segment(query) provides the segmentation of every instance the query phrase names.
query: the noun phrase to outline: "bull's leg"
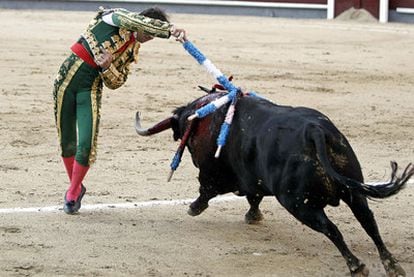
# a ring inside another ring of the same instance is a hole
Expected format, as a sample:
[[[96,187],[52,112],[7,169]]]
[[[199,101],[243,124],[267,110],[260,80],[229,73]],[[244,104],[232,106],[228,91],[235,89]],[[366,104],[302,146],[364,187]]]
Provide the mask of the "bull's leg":
[[[345,243],[342,235],[334,223],[331,222],[326,215],[323,209],[313,208],[308,204],[308,205],[297,202],[296,198],[291,198],[281,202],[287,209],[291,213],[299,220],[311,228],[326,235],[335,245],[345,259],[352,276],[356,276],[361,277],[369,275],[369,272],[365,265],[355,256],[354,256]]]
[[[192,216],[196,216],[200,214],[206,209],[207,209],[209,205],[208,204],[209,200],[217,196],[219,194],[209,191],[202,191],[200,187],[200,195],[195,201],[191,203],[188,212],[188,214]]]
[[[215,189],[214,182],[214,178],[209,174],[203,171],[200,171],[199,176],[200,188],[199,190],[200,194],[198,198],[193,202],[191,204],[188,211],[188,214],[192,216],[196,216],[200,214],[206,209],[208,208],[208,204],[209,200],[217,196],[219,192]]]
[[[259,208],[259,205],[263,198],[263,196],[253,195],[247,195],[246,197],[250,205],[250,209],[248,211],[245,216],[245,222],[248,224],[256,224],[260,222],[263,218],[263,216]]]
[[[378,227],[373,214],[368,205],[366,198],[359,195],[353,195],[352,198],[353,199],[343,200],[348,204],[351,209],[353,213],[367,233],[373,240],[379,252],[380,257],[388,276],[392,277],[401,276],[406,276],[405,272],[398,262],[393,256],[387,249],[383,242],[379,233]]]

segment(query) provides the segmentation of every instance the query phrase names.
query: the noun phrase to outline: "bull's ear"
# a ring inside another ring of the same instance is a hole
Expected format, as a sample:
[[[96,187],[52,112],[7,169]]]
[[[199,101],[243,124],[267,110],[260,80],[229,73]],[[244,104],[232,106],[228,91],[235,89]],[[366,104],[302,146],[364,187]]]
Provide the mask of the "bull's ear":
[[[198,86],[200,89],[208,94],[216,92],[215,91],[214,87],[212,90],[208,89],[207,88],[202,86]]]

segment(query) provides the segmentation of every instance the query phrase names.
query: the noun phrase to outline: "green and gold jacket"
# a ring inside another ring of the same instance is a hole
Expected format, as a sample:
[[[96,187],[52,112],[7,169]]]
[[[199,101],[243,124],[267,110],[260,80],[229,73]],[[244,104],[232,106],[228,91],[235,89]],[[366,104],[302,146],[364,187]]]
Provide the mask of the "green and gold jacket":
[[[121,87],[126,81],[129,73],[130,63],[138,61],[138,54],[140,43],[133,38],[135,32],[140,31],[155,37],[164,38],[169,38],[172,24],[159,20],[146,17],[129,11],[124,9],[118,9],[108,10],[100,9],[97,15],[89,24],[86,30],[81,36],[82,37],[79,41],[88,51],[94,59],[100,54],[100,47],[104,48],[112,55],[113,60],[109,68],[100,73],[105,86],[111,89],[115,89]],[[102,15],[112,14],[112,21],[115,26],[105,23],[102,19]]]

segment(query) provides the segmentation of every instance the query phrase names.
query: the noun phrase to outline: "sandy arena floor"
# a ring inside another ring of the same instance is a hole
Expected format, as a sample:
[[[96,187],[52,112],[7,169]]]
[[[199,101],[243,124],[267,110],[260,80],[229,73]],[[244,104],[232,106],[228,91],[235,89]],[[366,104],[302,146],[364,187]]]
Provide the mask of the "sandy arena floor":
[[[191,217],[186,214],[188,204],[166,205],[167,200],[195,199],[198,194],[197,171],[192,165],[188,151],[170,183],[166,182],[170,161],[178,144],[173,141],[171,131],[149,138],[137,137],[134,128],[134,116],[137,109],[143,113],[143,125],[148,126],[170,115],[173,109],[203,95],[196,85],[211,86],[215,81],[173,40],[155,40],[142,46],[140,60],[125,86],[116,91],[104,90],[98,159],[85,180],[88,191],[83,202],[85,207],[78,216],[69,216],[52,207],[61,206],[68,181],[60,159],[53,116],[52,85],[59,66],[69,52],[69,47],[83,31],[93,14],[87,12],[21,11],[0,10],[2,20],[0,70],[0,276],[333,276],[349,276],[345,262],[335,247],[323,236],[302,225],[286,212],[274,198],[266,198],[262,206],[265,217],[263,223],[251,227],[242,221],[249,204],[243,199],[215,202],[199,217]],[[277,103],[317,108],[330,117],[348,138],[359,158],[367,181],[385,181],[390,174],[389,161],[394,159],[402,166],[414,161],[414,25],[385,24],[343,21],[295,20],[268,18],[173,15],[172,21],[188,30],[190,38],[223,73],[234,76],[235,85],[256,91]],[[414,183],[398,195],[384,201],[370,202],[386,244],[399,260],[409,276],[414,276]],[[328,212],[343,234],[353,252],[367,264],[373,276],[386,276],[375,247],[345,205],[335,208],[328,208]],[[130,209],[116,208],[96,209],[94,204],[131,204],[164,199],[164,205],[138,206]],[[52,211],[24,212],[19,208],[50,207]]]

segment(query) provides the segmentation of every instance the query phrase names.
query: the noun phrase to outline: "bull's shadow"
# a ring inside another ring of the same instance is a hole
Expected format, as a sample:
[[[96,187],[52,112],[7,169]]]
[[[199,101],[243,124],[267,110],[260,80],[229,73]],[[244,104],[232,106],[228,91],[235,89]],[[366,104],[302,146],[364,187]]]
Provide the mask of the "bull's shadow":
[[[344,258],[352,276],[369,276],[368,268],[350,251],[336,225],[330,221],[324,210],[327,205],[338,206],[341,199],[349,206],[356,218],[374,242],[388,276],[405,276],[405,272],[391,253],[387,249],[380,236],[376,222],[367,202],[367,198],[387,198],[399,192],[414,173],[414,167],[410,163],[401,175],[397,176],[397,162],[391,162],[392,171],[390,181],[373,185],[365,184],[359,162],[347,139],[326,116],[316,110],[304,107],[294,107],[277,105],[264,99],[243,94],[238,99],[232,125],[225,145],[219,157],[215,159],[216,141],[228,107],[223,107],[208,116],[190,122],[188,118],[199,108],[224,95],[224,92],[213,92],[186,105],[176,109],[171,117],[148,129],[141,128],[139,114],[136,119],[136,129],[139,135],[151,135],[172,127],[174,140],[180,139],[190,152],[194,165],[199,168],[200,196],[190,205],[189,214],[193,216],[201,214],[208,206],[209,200],[220,194],[232,192],[247,198],[250,208],[245,216],[246,223],[255,223],[263,219],[259,206],[264,196],[274,195],[286,210],[304,224],[323,234],[334,243]]]

